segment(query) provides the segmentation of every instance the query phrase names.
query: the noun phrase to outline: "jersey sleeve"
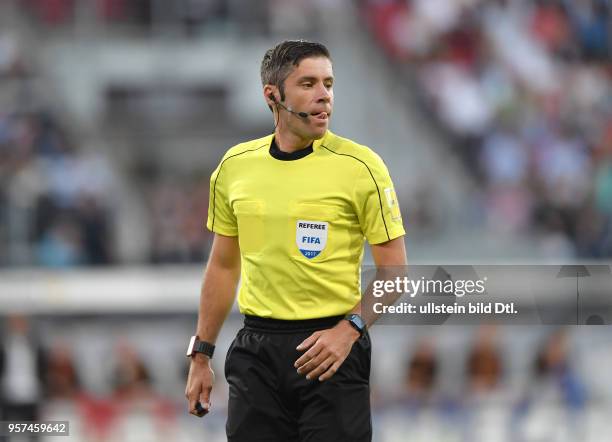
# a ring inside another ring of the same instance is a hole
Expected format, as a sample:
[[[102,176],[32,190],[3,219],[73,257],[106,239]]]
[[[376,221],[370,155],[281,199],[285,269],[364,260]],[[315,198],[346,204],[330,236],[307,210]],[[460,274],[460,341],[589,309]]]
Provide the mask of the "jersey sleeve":
[[[393,184],[387,168],[379,155],[374,154],[364,162],[355,184],[354,194],[357,215],[364,234],[370,244],[379,244],[396,238],[405,234],[400,210]]]
[[[208,213],[207,228],[213,232],[227,236],[238,236],[237,220],[229,201],[229,179],[227,167],[224,167],[222,162],[213,173],[210,180],[210,187]]]

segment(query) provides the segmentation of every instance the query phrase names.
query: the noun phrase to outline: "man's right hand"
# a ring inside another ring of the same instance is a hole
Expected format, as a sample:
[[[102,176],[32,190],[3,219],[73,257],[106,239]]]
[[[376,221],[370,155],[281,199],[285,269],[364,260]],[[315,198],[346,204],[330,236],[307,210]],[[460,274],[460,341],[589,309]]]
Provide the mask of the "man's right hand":
[[[189,413],[199,417],[202,417],[209,412],[211,407],[210,396],[214,380],[214,373],[210,365],[210,359],[206,356],[202,354],[197,354],[192,357],[185,393],[188,403],[188,407]],[[198,410],[197,403],[199,402],[202,408]]]

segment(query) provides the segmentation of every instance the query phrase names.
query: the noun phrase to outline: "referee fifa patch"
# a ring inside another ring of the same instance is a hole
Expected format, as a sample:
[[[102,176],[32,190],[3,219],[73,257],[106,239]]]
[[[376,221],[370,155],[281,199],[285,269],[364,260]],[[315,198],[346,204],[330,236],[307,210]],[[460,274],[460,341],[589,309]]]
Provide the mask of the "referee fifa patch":
[[[327,243],[328,229],[328,223],[320,221],[313,221],[297,220],[296,227],[296,243],[302,255],[309,259],[311,259],[319,255],[324,249]]]

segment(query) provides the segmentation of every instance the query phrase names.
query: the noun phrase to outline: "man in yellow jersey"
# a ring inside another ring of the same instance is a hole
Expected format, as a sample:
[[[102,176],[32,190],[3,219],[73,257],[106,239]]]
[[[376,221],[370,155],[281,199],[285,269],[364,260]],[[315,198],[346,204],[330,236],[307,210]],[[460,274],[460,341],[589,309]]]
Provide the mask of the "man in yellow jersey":
[[[231,147],[212,175],[207,227],[216,234],[203,283],[196,335],[191,339],[187,355],[192,358],[186,392],[190,413],[201,416],[210,411],[210,395],[214,379],[210,363],[218,333],[233,304],[237,283],[242,278],[238,297],[239,309],[245,316],[245,324],[231,344],[225,363],[225,374],[230,388],[227,428],[228,441],[371,441],[372,435],[369,395],[370,339],[360,312],[360,268],[365,238],[369,243],[376,266],[405,266],[404,230],[392,182],[382,159],[369,148],[329,132],[328,126],[333,108],[333,72],[330,54],[323,44],[301,41],[285,41],[267,51],[260,66],[264,97],[274,116],[275,133]]]

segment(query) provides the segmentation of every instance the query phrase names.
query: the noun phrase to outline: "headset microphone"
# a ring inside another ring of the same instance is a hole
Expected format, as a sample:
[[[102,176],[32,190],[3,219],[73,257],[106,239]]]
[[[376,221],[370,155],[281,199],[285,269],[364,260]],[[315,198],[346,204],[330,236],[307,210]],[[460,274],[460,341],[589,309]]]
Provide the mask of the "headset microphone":
[[[304,112],[294,112],[296,114],[300,117],[303,118],[307,119],[309,116],[310,115]],[[292,112],[294,111],[290,111]]]
[[[273,94],[270,94],[268,97],[276,104],[280,106],[285,109],[285,110],[298,116],[302,118],[307,119],[309,116],[309,114],[305,112],[298,112],[294,111],[291,107],[287,107],[282,104],[282,103],[278,102]]]

